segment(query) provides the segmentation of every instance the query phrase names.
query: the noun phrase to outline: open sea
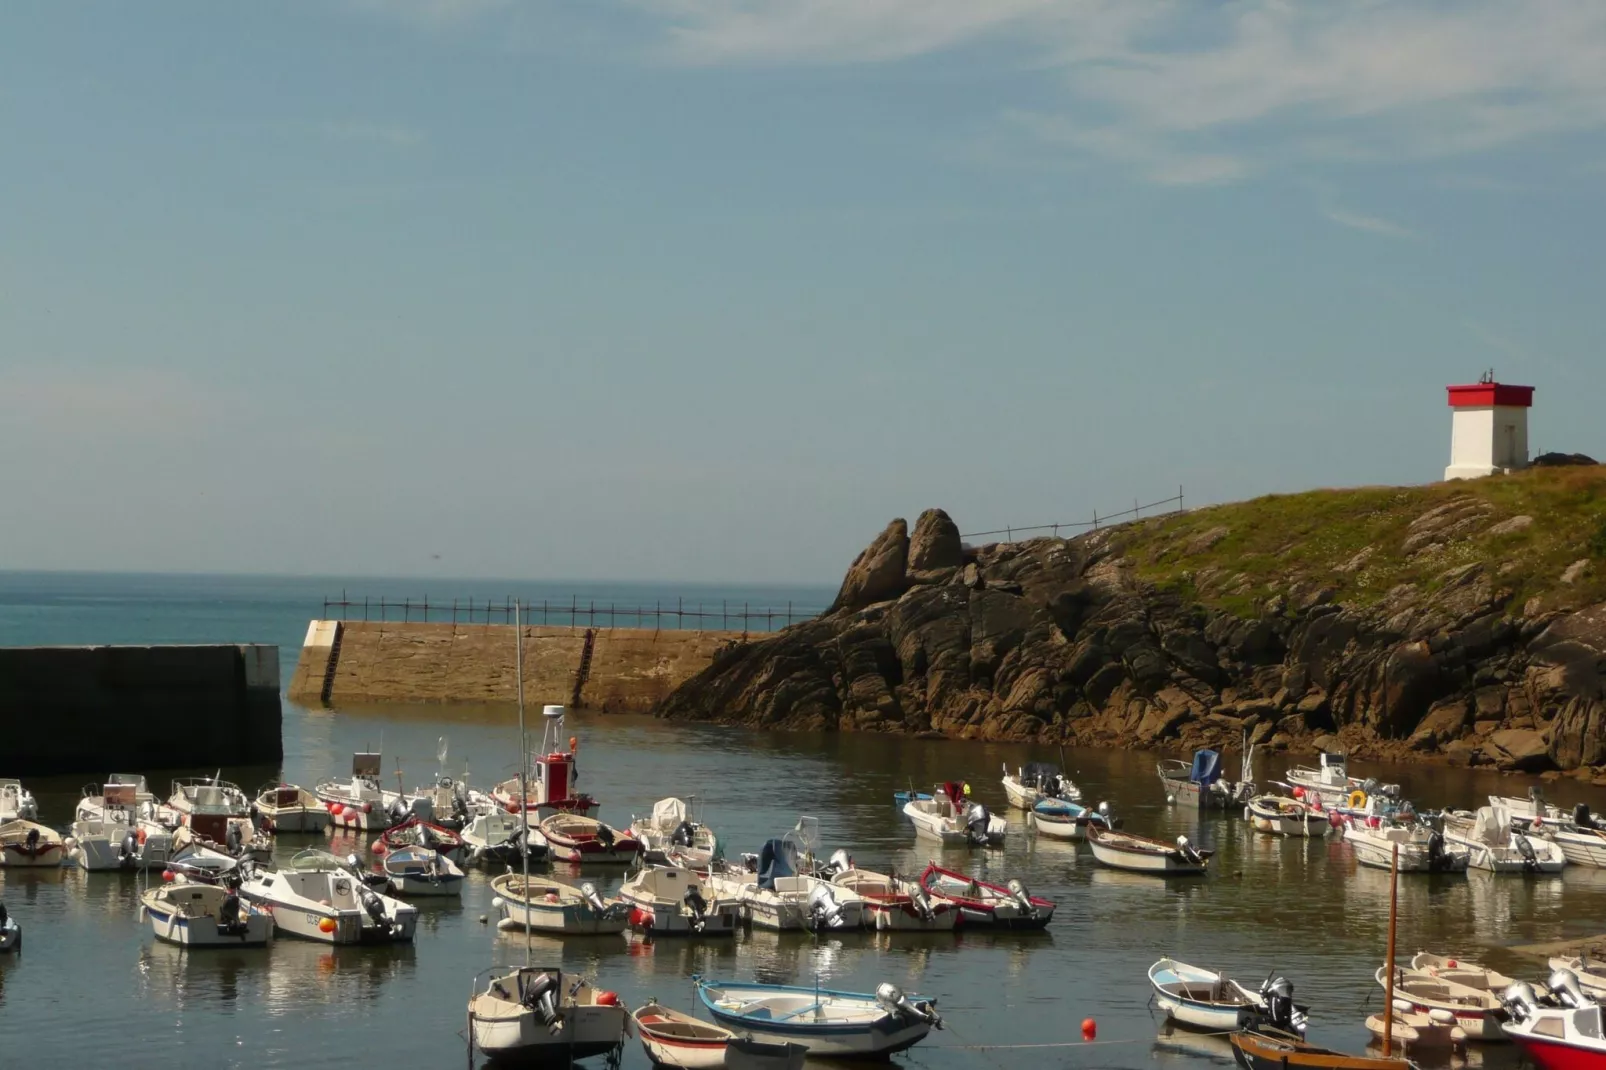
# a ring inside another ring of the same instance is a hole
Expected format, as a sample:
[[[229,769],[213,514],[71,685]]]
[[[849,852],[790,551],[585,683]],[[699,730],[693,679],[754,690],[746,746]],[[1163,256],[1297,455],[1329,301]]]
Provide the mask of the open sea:
[[[1001,882],[1014,876],[1059,907],[1046,932],[743,934],[725,943],[609,937],[533,940],[534,959],[614,990],[632,1007],[652,998],[693,1011],[692,974],[871,991],[882,980],[936,999],[948,1025],[895,1062],[924,1068],[1175,1067],[1231,1064],[1225,1040],[1168,1029],[1150,1004],[1146,970],[1161,955],[1228,972],[1252,986],[1277,969],[1311,1008],[1311,1040],[1358,1051],[1367,1043],[1363,1019],[1382,1007],[1373,975],[1385,952],[1389,875],[1360,867],[1339,839],[1291,840],[1254,835],[1238,814],[1202,815],[1167,804],[1150,753],[1067,749],[1063,758],[1090,803],[1106,799],[1131,831],[1170,839],[1181,833],[1218,852],[1207,877],[1169,880],[1099,869],[1085,847],[1037,839],[1013,810],[1003,850],[942,849],[919,841],[892,801],[893,790],[964,778],[981,801],[1005,813],[999,766],[1060,758],[1051,748],[861,735],[750,732],[572,712],[567,731],[579,738],[580,787],[601,799],[603,819],[620,826],[664,796],[696,795],[731,857],[791,828],[801,814],[818,817],[826,850],[844,846],[863,867],[914,874],[930,859]],[[136,915],[145,877],[0,869],[0,897],[24,927],[24,951],[0,958],[0,1067],[470,1067],[462,1030],[473,977],[493,964],[524,961],[525,939],[488,925],[491,874],[471,871],[461,902],[419,902],[423,917],[413,947],[339,949],[284,937],[265,950],[186,951],[157,942]],[[650,605],[676,597],[821,609],[834,590],[341,580],[290,578],[0,573],[0,644],[278,642],[287,678],[308,623],[341,588],[397,598],[571,600]],[[1606,870],[1570,868],[1559,876],[1401,876],[1399,946],[1481,960],[1521,977],[1542,978],[1545,962],[1512,950],[1521,944],[1592,937],[1606,929]],[[447,771],[484,786],[515,770],[519,740],[512,708],[419,706],[307,709],[285,703],[284,768],[224,768],[223,775],[249,790],[278,777],[306,785],[348,771],[353,750],[383,748],[387,773],[399,765],[409,789],[434,775],[439,742],[448,743]],[[1488,793],[1523,795],[1529,782],[1477,771],[1356,764],[1355,772],[1397,782],[1423,807],[1478,805]],[[29,781],[46,823],[66,829],[82,787],[110,770]],[[1606,810],[1606,793],[1569,779],[1545,786],[1554,801]],[[1516,1065],[1509,1044],[1472,1048],[1471,1064]],[[140,769],[162,795],[172,777],[213,770]],[[1256,771],[1260,781],[1278,778],[1291,761],[1264,754]],[[276,858],[325,839],[285,836]],[[620,874],[584,873],[610,893]],[[622,1065],[649,1065],[633,1040]],[[1083,1019],[1097,1021],[1096,1043],[1079,1039]]]

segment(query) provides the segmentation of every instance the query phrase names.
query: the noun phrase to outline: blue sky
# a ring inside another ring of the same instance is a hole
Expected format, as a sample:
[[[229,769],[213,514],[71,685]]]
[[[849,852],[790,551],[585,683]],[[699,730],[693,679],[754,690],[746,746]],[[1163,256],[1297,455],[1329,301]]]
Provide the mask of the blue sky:
[[[1448,460],[1444,388],[1493,366],[1502,380],[1537,385],[1532,445],[1606,455],[1600,412],[1606,266],[1606,3],[1584,2],[1150,3],[1116,0],[310,0],[271,5],[159,2],[5,5],[0,21],[0,567],[831,582],[888,518],[940,504],[968,531],[1083,518],[1185,490],[1192,504],[1319,486],[1432,481]]]

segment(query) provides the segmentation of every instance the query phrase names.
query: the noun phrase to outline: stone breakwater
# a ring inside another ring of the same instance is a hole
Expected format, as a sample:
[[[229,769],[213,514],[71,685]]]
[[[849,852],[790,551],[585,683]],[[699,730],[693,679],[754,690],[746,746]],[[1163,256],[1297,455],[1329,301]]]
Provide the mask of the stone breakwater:
[[[1206,518],[1147,521],[1084,535],[974,548],[963,546],[954,523],[939,509],[923,513],[912,531],[896,519],[858,556],[828,614],[720,654],[656,707],[668,719],[727,721],[756,727],[939,734],[953,737],[1188,749],[1237,746],[1243,737],[1270,750],[1342,749],[1360,757],[1427,758],[1532,772],[1559,769],[1606,776],[1606,601],[1557,609],[1567,598],[1513,587],[1513,569],[1534,518],[1502,518],[1499,509],[1464,491],[1378,489],[1403,511],[1393,520],[1372,506],[1355,538],[1371,544],[1336,548],[1331,559],[1266,577],[1265,554],[1221,557],[1230,530]],[[1369,593],[1359,576],[1392,555],[1425,578]],[[1580,559],[1550,584],[1580,584],[1601,565]],[[1277,561],[1293,560],[1305,544],[1290,540]],[[1411,494],[1438,495],[1424,509]],[[1554,588],[1577,599],[1577,586]]]

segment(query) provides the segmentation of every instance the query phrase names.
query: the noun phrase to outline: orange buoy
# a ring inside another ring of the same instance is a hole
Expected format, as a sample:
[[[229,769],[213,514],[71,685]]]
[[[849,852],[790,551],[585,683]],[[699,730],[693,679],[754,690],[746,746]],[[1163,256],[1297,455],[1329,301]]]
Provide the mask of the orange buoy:
[[[318,925],[319,931],[326,934],[333,933],[338,926],[334,919],[326,917],[319,921]]]
[[[162,874],[162,878],[164,882],[172,882],[175,878],[175,873],[170,870],[164,870]]]
[[[577,737],[570,736],[569,741],[569,748],[571,753],[577,752]]]
[[[619,996],[614,992],[607,989],[597,993],[595,997],[595,1004],[599,1006],[619,1006]]]
[[[1090,1041],[1095,1039],[1097,1030],[1096,1021],[1090,1017],[1083,1020],[1081,1026],[1082,1037],[1086,1041]]]

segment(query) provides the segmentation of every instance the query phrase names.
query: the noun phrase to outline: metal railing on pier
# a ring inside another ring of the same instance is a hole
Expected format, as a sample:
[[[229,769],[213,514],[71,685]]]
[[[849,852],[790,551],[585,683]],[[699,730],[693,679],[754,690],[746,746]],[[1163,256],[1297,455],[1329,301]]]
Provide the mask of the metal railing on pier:
[[[1063,534],[1078,534],[1149,516],[1169,515],[1185,511],[1183,489],[1180,485],[1177,495],[1148,504],[1141,504],[1135,499],[1132,509],[1101,515],[1095,509],[1090,520],[1026,526],[1013,526],[994,530],[964,534],[960,537],[966,541],[996,536],[1004,536],[994,542],[1018,542],[1021,536],[1040,537],[1044,535],[1059,537]]]
[[[772,631],[817,616],[825,607],[788,602],[783,605],[754,605],[749,602],[687,602],[684,598],[647,605],[624,605],[572,597],[570,601],[516,599],[512,594],[500,600],[468,598],[446,601],[428,598],[353,597],[343,590],[338,598],[324,598],[322,620],[476,624],[513,624],[515,604],[519,605],[521,618],[524,624],[585,629],[620,627],[666,630]]]

